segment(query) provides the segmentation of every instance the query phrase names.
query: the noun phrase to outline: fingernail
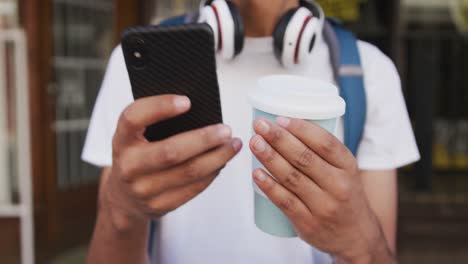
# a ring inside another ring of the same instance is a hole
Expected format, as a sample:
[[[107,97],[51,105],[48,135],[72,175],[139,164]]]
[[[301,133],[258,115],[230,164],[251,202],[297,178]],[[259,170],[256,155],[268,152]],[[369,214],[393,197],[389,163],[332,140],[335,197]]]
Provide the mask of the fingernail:
[[[256,123],[256,127],[259,133],[260,132],[262,134],[267,134],[269,132],[270,128],[269,124],[266,121],[262,120],[257,120]]]
[[[226,139],[230,137],[231,135],[231,130],[228,126],[224,125],[221,125],[221,126],[218,131],[218,136],[222,139]]]
[[[267,176],[259,169],[258,168],[255,172],[254,170],[254,177],[256,181],[261,182],[265,182]]]
[[[253,146],[254,148],[257,152],[261,152],[265,151],[266,147],[266,143],[263,139],[262,137],[258,136],[257,135]]]
[[[179,110],[183,110],[187,109],[190,105],[190,101],[188,97],[184,96],[177,96],[174,100],[174,106]]]
[[[240,150],[242,147],[242,141],[239,139],[237,138],[232,141],[232,145],[234,149],[236,152],[240,151]]]
[[[276,120],[277,123],[282,127],[286,128],[289,124],[290,123],[290,119],[285,117],[278,117]]]

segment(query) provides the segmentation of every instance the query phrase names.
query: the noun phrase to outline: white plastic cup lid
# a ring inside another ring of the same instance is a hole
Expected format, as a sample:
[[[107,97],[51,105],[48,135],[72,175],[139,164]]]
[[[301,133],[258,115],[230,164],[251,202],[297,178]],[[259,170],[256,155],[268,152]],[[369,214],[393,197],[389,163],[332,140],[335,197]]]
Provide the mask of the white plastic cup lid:
[[[248,95],[249,102],[254,108],[264,112],[280,116],[310,120],[321,120],[335,118],[342,116],[345,112],[345,101],[339,96],[337,87],[331,83],[299,76],[289,75],[271,75],[259,78],[257,87],[251,90]]]

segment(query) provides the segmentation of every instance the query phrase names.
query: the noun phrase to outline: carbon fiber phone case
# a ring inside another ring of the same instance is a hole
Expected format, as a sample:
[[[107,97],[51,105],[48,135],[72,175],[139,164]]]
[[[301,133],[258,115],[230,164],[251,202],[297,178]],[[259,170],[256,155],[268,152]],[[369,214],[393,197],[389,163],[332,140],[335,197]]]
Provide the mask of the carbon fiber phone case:
[[[163,139],[182,132],[222,122],[222,117],[216,68],[213,33],[211,28],[206,24],[187,24],[175,26],[156,26],[134,27],[125,30],[122,36],[122,46],[135,100],[143,97],[166,94],[177,94],[189,96],[192,104],[191,110],[185,114],[150,126],[146,129],[145,136],[150,142]]]

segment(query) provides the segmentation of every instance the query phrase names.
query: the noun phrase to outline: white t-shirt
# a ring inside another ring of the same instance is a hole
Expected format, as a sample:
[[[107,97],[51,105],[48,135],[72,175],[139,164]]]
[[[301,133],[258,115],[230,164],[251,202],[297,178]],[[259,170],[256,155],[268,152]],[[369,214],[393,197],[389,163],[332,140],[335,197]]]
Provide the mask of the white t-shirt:
[[[305,67],[294,69],[286,69],[280,66],[273,54],[273,45],[271,36],[266,38],[246,38],[243,52],[231,62],[218,59],[217,66],[224,122],[232,127],[233,135],[241,138],[245,145],[243,149],[223,170],[220,175],[208,189],[186,204],[158,220],[158,227],[154,242],[156,258],[153,262],[158,264],[215,263],[234,264],[241,263],[258,263],[279,264],[290,263],[307,264],[332,262],[329,257],[319,252],[298,238],[278,238],[264,233],[255,227],[253,215],[253,189],[251,179],[251,153],[247,145],[251,136],[252,110],[246,99],[247,92],[256,85],[256,80],[261,76],[271,74],[294,74],[334,82],[331,67],[328,48],[323,40],[318,41],[311,57],[311,63]],[[362,141],[358,150],[357,161],[361,169],[372,170],[394,169],[418,160],[419,155],[401,89],[400,80],[394,64],[373,45],[359,41],[358,46],[362,60],[368,104],[366,122]],[[100,93],[97,99],[82,156],[83,160],[99,166],[111,166],[112,158],[111,142],[120,112],[133,101],[130,84],[121,48],[117,47],[112,54]],[[343,139],[343,120],[338,123],[337,134],[338,138]]]

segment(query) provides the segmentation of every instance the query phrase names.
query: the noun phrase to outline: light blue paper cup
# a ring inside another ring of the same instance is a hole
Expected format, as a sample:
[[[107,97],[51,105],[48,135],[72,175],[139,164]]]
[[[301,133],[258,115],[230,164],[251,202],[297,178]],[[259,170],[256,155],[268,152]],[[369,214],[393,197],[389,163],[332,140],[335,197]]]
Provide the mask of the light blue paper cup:
[[[343,99],[339,96],[337,87],[330,83],[297,76],[287,75],[272,75],[261,78],[258,82],[258,86],[249,92],[249,101],[253,108],[253,115],[254,119],[261,117],[274,121],[279,116],[308,120],[317,124],[331,133],[335,132],[336,125],[338,118],[344,114],[345,110],[345,104]],[[266,233],[280,237],[296,237],[297,235],[289,220],[283,212],[273,203],[268,198],[258,187],[254,182],[254,209],[255,223],[258,228]],[[262,168],[266,170],[262,164],[253,155],[253,169]]]

